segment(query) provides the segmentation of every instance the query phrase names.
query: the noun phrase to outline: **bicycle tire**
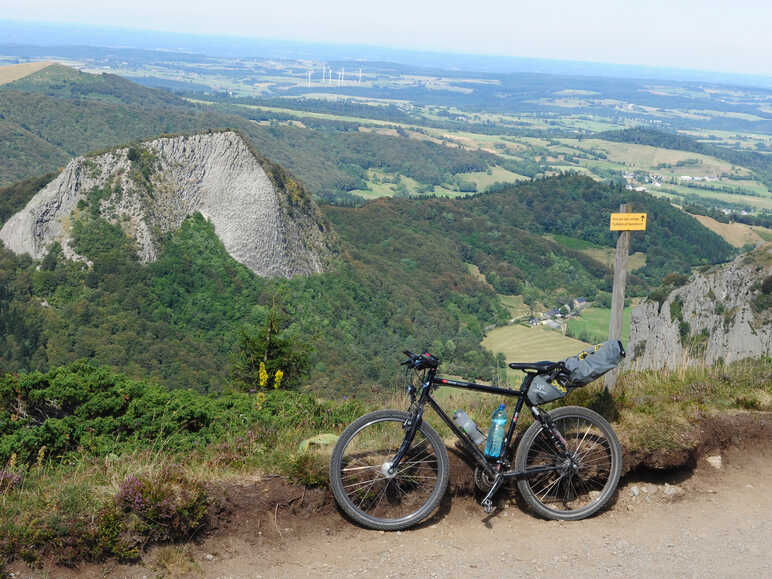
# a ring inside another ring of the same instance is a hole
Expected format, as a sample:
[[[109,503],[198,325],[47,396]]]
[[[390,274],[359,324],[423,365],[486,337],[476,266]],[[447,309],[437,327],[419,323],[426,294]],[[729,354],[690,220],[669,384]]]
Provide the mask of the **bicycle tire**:
[[[620,476],[622,463],[622,453],[621,446],[612,426],[601,416],[588,408],[569,406],[550,411],[549,416],[568,444],[568,449],[576,463],[575,467],[566,466],[562,470],[549,472],[532,478],[519,479],[517,484],[520,494],[531,509],[544,518],[558,520],[581,520],[594,514],[606,506],[616,490]],[[548,443],[540,422],[536,421],[525,432],[518,446],[515,461],[516,471],[522,471],[536,466],[565,464],[565,458],[558,455]]]
[[[334,448],[330,462],[330,486],[337,503],[348,516],[357,523],[370,529],[396,531],[412,527],[427,518],[439,504],[447,488],[449,473],[449,462],[446,448],[440,436],[427,422],[422,422],[408,451],[402,461],[396,475],[390,476],[386,473],[388,460],[396,454],[405,434],[403,426],[410,416],[407,412],[395,410],[381,410],[361,416],[344,430]]]

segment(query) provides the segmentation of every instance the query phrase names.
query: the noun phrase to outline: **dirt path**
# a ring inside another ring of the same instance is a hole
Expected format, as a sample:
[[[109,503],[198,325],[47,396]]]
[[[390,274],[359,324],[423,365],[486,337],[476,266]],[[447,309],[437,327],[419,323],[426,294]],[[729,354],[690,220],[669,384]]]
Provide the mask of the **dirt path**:
[[[659,480],[627,480],[611,510],[586,521],[570,523],[537,520],[512,501],[488,518],[471,498],[457,497],[445,502],[437,515],[417,530],[391,533],[364,530],[352,525],[328,507],[315,514],[307,508],[296,516],[285,510],[250,512],[243,510],[198,545],[179,547],[160,547],[148,553],[142,566],[85,566],[75,570],[56,568],[37,572],[16,563],[11,570],[16,577],[123,577],[144,578],[167,575],[199,577],[411,577],[506,577],[510,576],[547,577],[653,577],[771,577],[772,571],[772,455],[769,444],[723,451],[720,470],[703,458],[694,472]],[[244,485],[262,493],[265,481],[245,481]],[[306,495],[299,502],[312,502]]]
[[[474,501],[453,499],[450,509],[419,530],[397,533],[367,532],[352,526],[320,528],[316,534],[298,539],[288,536],[277,543],[261,547],[235,538],[230,542],[220,540],[201,546],[215,559],[199,561],[204,574],[213,577],[384,577],[421,576],[434,577],[549,576],[592,577],[596,576],[725,577],[772,576],[772,497],[769,491],[772,478],[772,456],[734,451],[724,454],[720,471],[703,461],[692,477],[676,485],[640,481],[626,484],[613,508],[598,517],[574,524],[536,520],[513,504],[488,520]]]

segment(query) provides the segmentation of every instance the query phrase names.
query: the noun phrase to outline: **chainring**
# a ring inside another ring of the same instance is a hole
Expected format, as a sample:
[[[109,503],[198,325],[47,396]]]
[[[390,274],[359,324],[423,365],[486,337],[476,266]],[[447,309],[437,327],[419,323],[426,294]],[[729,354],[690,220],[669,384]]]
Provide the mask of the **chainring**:
[[[477,465],[475,468],[474,477],[474,481],[476,486],[481,492],[486,493],[490,490],[493,484],[493,481],[481,466]]]

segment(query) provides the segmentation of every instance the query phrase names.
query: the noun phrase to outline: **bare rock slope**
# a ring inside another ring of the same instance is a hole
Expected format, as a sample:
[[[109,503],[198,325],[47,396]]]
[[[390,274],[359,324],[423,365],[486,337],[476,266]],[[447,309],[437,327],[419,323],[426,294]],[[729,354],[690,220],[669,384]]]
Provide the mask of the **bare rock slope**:
[[[93,156],[80,157],[70,162],[60,175],[34,196],[24,209],[9,219],[0,231],[0,238],[8,248],[17,253],[27,253],[36,258],[43,257],[52,242],[59,241],[68,257],[77,258],[69,243],[72,218],[84,209],[84,203],[99,204],[99,214],[115,223],[119,223],[125,232],[136,240],[137,252],[143,262],[156,260],[160,239],[165,233],[176,230],[189,215],[199,212],[212,222],[227,251],[237,260],[259,275],[288,277],[322,272],[330,252],[327,228],[308,194],[278,167],[258,157],[238,133],[228,131],[163,138]]]
[[[772,252],[772,245],[768,244],[750,254],[741,255],[731,263],[703,273],[698,273],[685,285],[672,291],[662,303],[648,301],[632,310],[628,364],[637,369],[675,368],[685,364],[712,364],[720,359],[729,362],[749,357],[768,356],[772,353]]]

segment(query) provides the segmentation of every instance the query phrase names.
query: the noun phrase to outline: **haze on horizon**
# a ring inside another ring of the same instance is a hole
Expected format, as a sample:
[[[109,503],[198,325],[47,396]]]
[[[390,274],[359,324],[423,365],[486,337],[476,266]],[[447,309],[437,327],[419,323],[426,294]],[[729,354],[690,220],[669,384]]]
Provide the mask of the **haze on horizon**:
[[[104,3],[93,0],[25,0],[0,0],[0,12],[4,19],[95,26],[104,26],[205,35],[220,35],[337,44],[362,44],[402,49],[626,64],[772,76],[768,27],[772,21],[772,4],[761,0],[737,0],[730,5],[721,0],[651,0],[646,3],[632,3],[609,0],[588,0],[584,2],[557,0],[547,4],[537,0],[524,0],[515,3],[497,0],[481,0],[473,3],[456,0],[423,3],[399,0],[380,6],[355,0],[335,0],[329,4],[298,0],[273,3],[221,0],[216,4],[194,0],[134,0],[129,3]]]

